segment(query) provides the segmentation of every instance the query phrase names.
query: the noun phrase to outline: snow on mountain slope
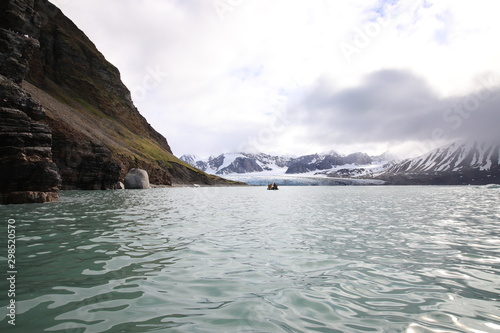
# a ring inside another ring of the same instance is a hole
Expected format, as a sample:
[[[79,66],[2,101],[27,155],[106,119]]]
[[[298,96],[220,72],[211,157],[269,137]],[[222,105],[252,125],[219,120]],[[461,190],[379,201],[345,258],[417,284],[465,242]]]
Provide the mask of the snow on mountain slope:
[[[484,143],[456,142],[445,146],[441,147],[419,157],[405,160],[390,167],[386,170],[391,173],[408,172],[458,172],[470,169],[477,169],[481,171],[490,171],[495,168],[499,168],[499,153],[500,149],[498,144]]]
[[[438,148],[418,157],[404,160],[399,163],[394,163],[385,170],[375,176],[394,184],[451,184],[456,185],[471,184],[482,185],[489,184],[500,184],[500,144],[489,142],[456,142],[445,146]]]
[[[314,185],[338,185],[367,184],[367,181],[359,180],[349,180],[345,178],[355,178],[370,177],[373,173],[381,171],[388,162],[383,160],[386,155],[371,157],[363,153],[356,153],[348,155],[341,155],[335,152],[323,154],[316,154],[297,157],[281,156],[274,156],[266,154],[230,153],[223,154],[203,160],[199,160],[191,155],[185,155],[181,157],[182,160],[208,173],[222,175],[228,179],[241,181],[256,185],[261,185],[271,182],[278,181],[283,184],[297,185],[301,184]],[[384,183],[376,180],[369,180],[374,184]]]
[[[210,174],[224,175],[228,179],[241,181],[256,185],[277,181],[284,184],[302,185],[332,185],[379,184],[379,179],[386,181],[391,184],[456,184],[500,184],[500,144],[488,142],[456,142],[431,151],[421,156],[397,162],[390,155],[372,156],[362,153],[343,155],[333,152],[295,157],[274,156],[265,154],[255,154],[239,153],[223,154],[203,160],[190,155],[185,155],[180,158],[190,164]]]

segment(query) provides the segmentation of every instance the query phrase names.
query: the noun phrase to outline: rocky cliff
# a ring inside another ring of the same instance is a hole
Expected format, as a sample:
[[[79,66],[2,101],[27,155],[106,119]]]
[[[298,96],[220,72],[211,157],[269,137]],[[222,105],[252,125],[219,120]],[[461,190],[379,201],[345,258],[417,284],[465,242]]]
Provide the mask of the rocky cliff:
[[[56,7],[46,0],[2,0],[0,7],[0,103],[2,114],[0,129],[2,154],[0,164],[2,198],[13,197],[15,193],[26,191],[46,194],[32,194],[33,200],[39,202],[57,199],[57,189],[114,189],[131,168],[137,167],[148,171],[151,183],[164,185],[196,183],[205,184],[228,183],[223,179],[207,174],[179,160],[173,155],[166,139],[154,130],[132,103],[130,92],[121,81],[118,69],[108,62],[81,30]],[[31,201],[19,199],[2,199],[2,202]],[[12,170],[16,170],[16,176],[12,178]]]
[[[44,202],[57,200],[59,187],[61,181],[56,165],[52,159],[52,132],[49,126],[41,122],[45,117],[45,112],[42,106],[36,101],[22,88],[21,84],[29,69],[29,61],[32,54],[40,47],[37,39],[41,22],[40,17],[34,9],[34,0],[28,1],[15,0],[7,1],[0,2],[0,203]]]

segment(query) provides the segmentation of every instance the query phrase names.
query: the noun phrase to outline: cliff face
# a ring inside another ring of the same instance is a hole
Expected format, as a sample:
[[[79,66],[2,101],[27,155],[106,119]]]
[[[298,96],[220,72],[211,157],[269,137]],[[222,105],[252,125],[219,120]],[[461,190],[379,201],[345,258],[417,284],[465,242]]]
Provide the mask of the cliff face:
[[[205,173],[181,161],[174,156],[165,138],[153,129],[132,103],[130,92],[121,81],[119,71],[105,59],[92,42],[56,7],[46,0],[1,0],[0,5],[0,182],[0,203],[43,202],[58,199],[58,189],[115,189],[130,169],[135,167],[145,169],[149,174],[151,183],[165,185],[194,183],[205,184],[228,184],[226,180]]]
[[[94,107],[109,117],[114,118],[126,127],[133,129],[134,133],[154,139],[160,147],[168,152],[172,153],[166,139],[152,128],[134,106],[132,102],[130,92],[122,83],[118,69],[109,63],[82,31],[77,28],[59,9],[46,0],[36,1],[35,10],[40,14],[42,25],[39,39],[40,47],[35,53],[31,61],[30,70],[27,81],[50,93],[60,93],[59,88],[63,88],[65,93],[74,93],[70,97],[80,99]],[[51,87],[51,83],[58,87]]]
[[[52,133],[50,127],[39,121],[45,118],[45,111],[20,85],[29,68],[29,61],[32,54],[39,46],[37,39],[40,25],[40,18],[34,10],[34,0],[30,1],[11,0],[1,2],[0,7],[0,203],[44,202],[57,200],[60,182],[60,178],[56,166],[52,160]]]
[[[165,185],[195,183],[207,184],[226,183],[222,178],[210,176],[177,159],[173,154],[165,138],[156,131],[152,127],[133,105],[130,92],[121,81],[118,69],[108,62],[91,41],[56,7],[46,0],[36,1],[35,10],[40,14],[41,28],[39,40],[40,48],[35,51],[30,63],[30,69],[24,87],[46,108],[47,116],[45,121],[53,131],[53,158],[60,170],[63,189],[111,189],[116,187],[130,169],[136,167],[144,169],[149,173],[151,183]]]
[[[174,167],[175,159],[165,138],[155,131],[140,114],[131,101],[129,92],[120,79],[119,71],[105,59],[92,42],[56,7],[46,0],[38,0],[35,5],[35,10],[40,15],[41,27],[39,40],[40,46],[32,57],[25,87],[47,110],[47,117],[45,121],[53,131],[53,157],[61,173],[63,189],[114,189],[131,167],[141,167],[149,172],[153,183],[170,185],[175,181],[168,169]]]

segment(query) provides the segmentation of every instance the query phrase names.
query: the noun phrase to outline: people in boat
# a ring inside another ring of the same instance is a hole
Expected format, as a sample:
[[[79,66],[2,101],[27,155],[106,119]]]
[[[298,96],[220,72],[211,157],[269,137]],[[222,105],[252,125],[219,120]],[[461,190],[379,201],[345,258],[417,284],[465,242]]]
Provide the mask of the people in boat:
[[[272,188],[274,190],[278,190],[278,185],[275,183],[273,183]]]
[[[268,185],[267,189],[270,190],[272,190],[272,186],[274,186],[272,184],[268,184]]]

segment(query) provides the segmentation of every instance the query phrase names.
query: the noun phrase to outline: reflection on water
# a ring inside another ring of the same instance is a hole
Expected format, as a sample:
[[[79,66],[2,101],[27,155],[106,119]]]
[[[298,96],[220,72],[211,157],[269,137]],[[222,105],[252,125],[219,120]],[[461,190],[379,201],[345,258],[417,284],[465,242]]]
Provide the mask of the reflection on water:
[[[279,191],[267,191],[262,187],[236,188],[177,188],[136,191],[63,192],[61,202],[41,205],[0,206],[3,219],[14,218],[17,224],[17,326],[11,327],[4,318],[0,324],[13,332],[361,332],[498,332],[500,328],[500,189],[482,187],[284,187]],[[0,313],[5,318],[7,300],[2,297]],[[3,278],[0,289],[9,289]],[[6,237],[2,237],[2,248],[6,248]]]

